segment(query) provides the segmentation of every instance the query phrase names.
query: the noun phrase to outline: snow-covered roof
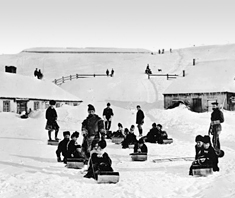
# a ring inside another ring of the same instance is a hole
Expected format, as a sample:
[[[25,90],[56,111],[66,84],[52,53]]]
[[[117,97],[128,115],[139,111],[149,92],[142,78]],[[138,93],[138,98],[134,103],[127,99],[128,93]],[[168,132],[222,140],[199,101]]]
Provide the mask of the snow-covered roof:
[[[31,48],[23,50],[22,52],[41,53],[150,53],[150,51],[145,49],[133,48],[107,48],[95,47],[77,48],[67,47],[69,48],[62,48],[44,47],[38,47],[34,48]]]
[[[25,76],[13,73],[0,72],[0,77],[1,81],[0,88],[0,98],[23,98],[36,99],[51,100],[68,101],[81,102],[82,100],[66,91],[49,81],[44,79],[40,80],[34,77]]]
[[[224,92],[235,92],[235,79],[234,81],[235,73],[235,60],[222,60],[220,61],[204,62],[198,63],[194,66],[190,66],[186,67],[186,72],[185,70],[186,76],[184,77],[179,77],[175,80],[172,83],[164,92],[163,94],[197,93],[201,93]]]

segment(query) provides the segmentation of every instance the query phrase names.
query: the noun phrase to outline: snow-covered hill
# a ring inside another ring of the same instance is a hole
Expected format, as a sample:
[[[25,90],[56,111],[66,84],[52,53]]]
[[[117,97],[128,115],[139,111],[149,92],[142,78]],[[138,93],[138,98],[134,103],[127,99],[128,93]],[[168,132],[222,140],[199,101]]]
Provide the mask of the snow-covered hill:
[[[223,46],[206,46],[175,50],[161,54],[75,54],[44,54],[22,53],[14,55],[0,55],[0,68],[3,72],[5,65],[16,65],[19,74],[32,76],[35,68],[41,68],[47,80],[52,80],[59,77],[77,73],[105,73],[106,69],[113,68],[115,72],[114,77],[100,77],[79,79],[65,82],[61,87],[82,99],[84,103],[77,107],[65,106],[57,109],[60,131],[59,136],[62,137],[63,130],[80,131],[82,120],[87,116],[87,104],[91,102],[95,106],[97,114],[101,116],[103,110],[108,100],[115,113],[111,130],[116,130],[118,121],[128,128],[135,123],[136,105],[140,104],[146,116],[144,127],[144,135],[148,132],[153,122],[161,123],[163,127],[174,140],[173,144],[167,145],[147,144],[150,153],[146,162],[136,163],[132,162],[129,154],[133,151],[129,149],[121,149],[121,145],[114,145],[109,140],[107,150],[113,162],[113,168],[120,173],[120,182],[114,185],[98,185],[93,179],[85,179],[79,170],[66,169],[63,164],[57,163],[55,153],[56,147],[46,145],[47,133],[45,129],[45,110],[33,112],[30,118],[25,120],[21,119],[16,115],[11,113],[0,113],[0,152],[1,156],[0,165],[0,197],[6,198],[15,197],[33,197],[37,198],[52,197],[60,198],[67,197],[128,197],[132,198],[141,197],[151,198],[155,197],[180,198],[184,197],[219,198],[235,197],[234,179],[235,175],[234,171],[235,165],[234,126],[235,112],[224,111],[225,121],[220,138],[222,147],[225,152],[225,156],[219,162],[220,171],[206,177],[194,177],[188,176],[188,170],[191,163],[186,161],[153,163],[153,159],[169,157],[194,156],[194,139],[197,134],[206,135],[209,125],[210,113],[193,113],[183,106],[169,110],[164,110],[162,106],[162,92],[178,80],[168,80],[164,77],[153,77],[149,80],[144,73],[147,63],[154,73],[158,73],[158,68],[162,68],[162,73],[174,73],[181,74],[183,69],[188,71],[187,76],[191,76],[192,59],[196,59],[197,65],[193,69],[201,72],[201,78],[207,77],[208,73],[203,71],[203,67],[199,67],[200,63],[205,65],[205,71],[212,71],[207,67],[214,67],[213,63],[227,66],[226,62],[234,61],[235,45],[227,45]],[[229,76],[234,70],[229,65],[228,70]],[[224,83],[224,78],[219,78],[219,82]],[[217,75],[213,71],[210,75]],[[80,136],[79,140],[80,144],[82,140]]]

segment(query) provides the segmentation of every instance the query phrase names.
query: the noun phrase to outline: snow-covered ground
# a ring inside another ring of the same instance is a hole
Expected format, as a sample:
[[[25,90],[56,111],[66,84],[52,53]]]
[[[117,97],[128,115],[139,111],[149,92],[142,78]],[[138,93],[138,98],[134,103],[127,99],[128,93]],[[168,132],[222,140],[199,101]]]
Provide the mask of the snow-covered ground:
[[[0,113],[0,153],[1,157],[0,164],[0,197],[7,198],[42,198],[47,197],[51,198],[76,197],[113,197],[134,198],[138,197],[167,198],[213,198],[230,198],[235,197],[235,155],[234,112],[224,111],[225,121],[222,126],[221,142],[222,148],[225,152],[225,156],[219,161],[220,172],[216,172],[207,177],[189,177],[188,172],[191,162],[187,161],[163,162],[153,163],[154,159],[173,157],[194,157],[194,137],[199,134],[206,135],[209,128],[210,112],[198,114],[190,111],[184,106],[169,110],[164,110],[162,106],[162,93],[174,80],[167,81],[164,77],[147,79],[144,73],[145,65],[149,63],[151,69],[156,71],[161,67],[163,71],[180,73],[190,65],[193,57],[197,56],[202,61],[226,61],[232,59],[235,51],[235,46],[227,46],[212,46],[197,48],[177,50],[163,55],[134,55],[108,54],[105,60],[105,54],[95,55],[82,55],[79,60],[83,63],[87,60],[94,64],[83,64],[81,71],[99,71],[99,67],[104,71],[108,68],[114,68],[115,74],[113,78],[107,77],[79,79],[65,83],[61,87],[85,101],[79,106],[73,107],[65,105],[56,109],[59,117],[58,122],[60,126],[60,139],[64,130],[68,130],[72,132],[76,130],[80,131],[82,121],[87,115],[87,104],[91,103],[95,106],[97,114],[101,116],[102,111],[108,101],[110,102],[115,114],[112,125],[112,130],[116,130],[118,121],[128,128],[135,123],[136,105],[140,104],[146,116],[144,127],[144,135],[148,132],[153,122],[161,123],[169,136],[175,140],[170,145],[147,144],[149,151],[148,160],[144,162],[132,162],[130,157],[131,149],[121,149],[121,145],[115,145],[108,140],[107,150],[113,162],[113,169],[120,172],[120,181],[116,184],[97,184],[95,180],[83,178],[83,174],[78,170],[64,168],[64,164],[56,162],[55,146],[47,146],[47,131],[45,131],[45,110],[33,112],[29,119],[20,119],[18,115],[11,113]],[[54,67],[58,69],[57,78],[65,74],[69,75],[74,69],[71,63],[75,63],[75,56],[70,54],[58,56],[53,54],[50,58],[50,65],[45,63],[44,73],[47,78],[53,80],[56,75],[52,72]],[[20,73],[30,76],[35,68],[21,65],[19,69]],[[54,65],[59,57],[66,57],[61,65]],[[32,63],[32,54],[24,55],[24,59]],[[40,55],[36,54],[35,63],[39,64]],[[22,63],[21,55],[18,55],[18,63]],[[211,50],[209,54],[205,55],[207,50]],[[202,78],[208,74],[201,73]],[[0,61],[6,60],[6,55]],[[80,144],[82,140],[80,136],[79,140]],[[136,128],[135,133],[139,134]],[[96,60],[98,65],[95,67]]]

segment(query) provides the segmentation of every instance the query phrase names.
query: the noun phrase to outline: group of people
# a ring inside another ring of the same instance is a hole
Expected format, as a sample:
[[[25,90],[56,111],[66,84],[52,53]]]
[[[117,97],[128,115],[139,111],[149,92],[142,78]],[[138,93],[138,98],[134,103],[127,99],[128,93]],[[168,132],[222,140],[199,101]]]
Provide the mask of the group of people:
[[[198,135],[196,136],[195,141],[196,142],[195,149],[196,154],[195,155],[195,159],[192,164],[190,168],[189,174],[192,175],[192,170],[197,167],[206,168],[212,168],[214,172],[215,171],[219,171],[218,162],[219,164],[219,157],[223,157],[224,153],[221,149],[220,141],[219,140],[219,136],[222,130],[222,126],[221,125],[224,121],[224,117],[223,112],[219,109],[218,102],[213,102],[212,105],[213,112],[211,114],[211,120],[210,127],[208,133],[209,134],[204,136]],[[212,135],[212,143],[211,140],[210,135]]]
[[[162,126],[163,125],[154,123],[153,122],[152,127],[145,137],[144,137],[146,142],[153,143],[163,144],[163,140],[169,139],[168,138],[168,134],[166,133],[167,132],[162,130]]]
[[[114,72],[113,68],[110,73],[108,69],[106,71],[106,75],[109,76],[113,77],[114,73]]]
[[[38,79],[42,79],[43,77],[43,75],[40,69],[38,71],[37,67],[34,72],[34,76],[38,78]]]

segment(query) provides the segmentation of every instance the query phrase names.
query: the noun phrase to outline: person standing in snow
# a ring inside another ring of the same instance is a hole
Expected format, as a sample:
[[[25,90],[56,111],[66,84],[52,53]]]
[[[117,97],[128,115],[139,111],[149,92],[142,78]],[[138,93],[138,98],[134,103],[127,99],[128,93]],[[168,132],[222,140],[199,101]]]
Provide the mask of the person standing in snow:
[[[103,110],[103,115],[105,122],[105,130],[108,131],[109,131],[111,127],[111,123],[113,115],[114,115],[113,112],[112,108],[110,108],[111,104],[109,103],[107,103],[107,107]]]
[[[109,70],[107,68],[106,73],[106,75],[109,76]]]
[[[114,70],[112,68],[110,76],[113,77],[114,73]]]
[[[213,112],[211,114],[211,119],[210,128],[208,134],[209,136],[211,133],[212,137],[212,143],[215,150],[215,151],[219,151],[220,149],[220,145],[219,136],[222,130],[221,122],[222,124],[224,121],[224,117],[223,112],[219,109],[218,104],[218,102],[213,102],[212,105]]]
[[[137,126],[139,133],[140,138],[143,134],[143,132],[142,125],[143,125],[145,116],[142,110],[141,109],[140,105],[137,105],[137,108],[136,121]]]
[[[46,113],[46,117],[47,121],[45,129],[49,131],[48,132],[49,141],[52,141],[51,134],[52,131],[55,130],[55,140],[58,141],[59,139],[57,138],[59,130],[59,125],[57,123],[57,113],[54,107],[56,103],[54,100],[52,100],[48,103],[51,105],[47,108]]]
[[[37,77],[38,77],[38,72],[37,67],[34,72],[34,76]]]
[[[83,152],[84,152],[86,156],[86,160],[87,162],[90,156],[91,146],[92,142],[94,139],[98,140],[102,139],[105,134],[104,126],[104,122],[99,116],[95,114],[95,109],[93,105],[89,104],[88,107],[88,116],[82,123],[83,142],[82,145]]]

